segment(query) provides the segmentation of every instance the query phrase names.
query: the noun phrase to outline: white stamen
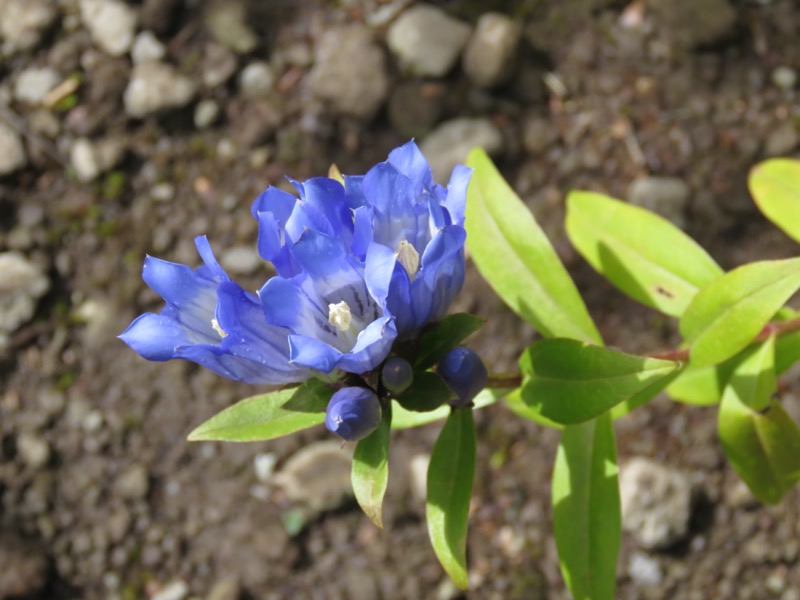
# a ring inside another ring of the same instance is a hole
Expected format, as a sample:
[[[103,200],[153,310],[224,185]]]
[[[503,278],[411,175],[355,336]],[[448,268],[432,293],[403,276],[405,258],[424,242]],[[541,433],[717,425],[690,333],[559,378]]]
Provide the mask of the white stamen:
[[[339,331],[344,332],[348,331],[350,327],[352,318],[349,305],[344,300],[337,304],[329,304],[329,323],[335,326]]]
[[[212,328],[219,334],[221,338],[225,338],[228,334],[221,327],[218,322],[216,318],[212,318],[211,323]]]
[[[415,279],[419,266],[419,254],[412,244],[405,239],[401,239],[396,252],[398,260],[405,269],[408,274],[411,281]]]

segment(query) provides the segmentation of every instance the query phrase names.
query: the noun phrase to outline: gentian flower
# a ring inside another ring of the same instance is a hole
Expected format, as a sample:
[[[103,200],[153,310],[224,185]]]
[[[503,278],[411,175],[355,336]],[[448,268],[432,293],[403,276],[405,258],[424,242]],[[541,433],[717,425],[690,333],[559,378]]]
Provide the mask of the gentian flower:
[[[344,185],[336,179],[321,177],[301,182],[290,180],[300,197],[271,186],[256,199],[251,210],[258,223],[258,250],[261,257],[273,264],[277,272],[256,294],[244,290],[229,278],[214,257],[205,236],[195,240],[204,265],[196,269],[147,257],[142,277],[167,302],[160,314],[150,313],[138,317],[120,337],[146,359],[161,361],[177,358],[188,359],[231,379],[252,383],[282,384],[300,382],[318,375],[345,372],[361,374],[374,370],[386,359],[399,332],[409,338],[427,323],[441,318],[464,282],[464,207],[470,169],[457,167],[447,189],[434,183],[429,166],[413,141],[391,153],[387,162],[378,164],[364,176],[344,176]]]
[[[378,427],[382,413],[380,402],[375,393],[365,387],[345,387],[334,393],[329,402],[326,413],[325,422],[326,428],[346,441],[357,441],[367,436]]]
[[[466,406],[485,387],[488,381],[487,369],[479,356],[474,350],[466,347],[456,347],[443,358],[437,367],[437,371],[457,397],[456,406]]]

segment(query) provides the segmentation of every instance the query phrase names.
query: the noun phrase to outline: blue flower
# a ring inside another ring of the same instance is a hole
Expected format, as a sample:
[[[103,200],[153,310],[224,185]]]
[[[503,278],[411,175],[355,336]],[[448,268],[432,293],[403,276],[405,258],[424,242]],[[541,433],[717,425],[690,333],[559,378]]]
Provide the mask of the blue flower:
[[[325,424],[327,429],[347,441],[357,441],[367,436],[379,426],[382,412],[379,400],[373,391],[363,387],[345,387],[334,393],[329,402],[326,413]]]
[[[387,358],[398,335],[409,338],[429,322],[442,318],[464,281],[464,207],[470,169],[457,167],[447,189],[434,183],[429,166],[413,141],[391,152],[388,161],[377,165],[364,176],[345,176],[344,182],[319,176],[301,183],[291,180],[298,197],[270,186],[253,204],[252,213],[258,223],[258,250],[261,257],[273,264],[277,272],[256,294],[244,290],[231,280],[217,262],[205,237],[196,238],[197,248],[205,264],[197,269],[147,257],[142,277],[167,302],[160,314],[148,313],[136,319],[120,337],[146,359],[161,361],[177,358],[190,360],[232,379],[252,383],[281,384],[299,382],[323,374],[346,372],[360,374],[374,370]]]
[[[369,237],[379,248],[371,248],[375,262],[392,273],[387,296],[387,308],[394,318],[400,339],[412,337],[427,323],[441,319],[446,313],[453,299],[463,285],[465,272],[464,249],[465,238],[464,219],[467,189],[472,170],[460,165],[456,167],[446,189],[435,183],[429,165],[413,140],[390,153],[388,161],[375,166],[364,176],[344,177],[347,201],[353,210],[355,220],[354,249],[362,250],[361,238]]]

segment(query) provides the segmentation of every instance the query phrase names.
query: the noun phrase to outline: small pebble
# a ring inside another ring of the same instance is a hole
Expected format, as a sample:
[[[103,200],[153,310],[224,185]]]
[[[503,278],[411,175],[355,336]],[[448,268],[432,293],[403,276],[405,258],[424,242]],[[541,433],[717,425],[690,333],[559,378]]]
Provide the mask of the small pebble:
[[[132,48],[131,55],[134,64],[140,64],[146,62],[154,62],[159,61],[166,55],[166,48],[151,31],[143,31],[137,35]]]
[[[218,118],[220,113],[220,109],[219,105],[215,100],[209,99],[204,99],[197,104],[194,114],[194,124],[199,129],[204,129],[214,124]]]

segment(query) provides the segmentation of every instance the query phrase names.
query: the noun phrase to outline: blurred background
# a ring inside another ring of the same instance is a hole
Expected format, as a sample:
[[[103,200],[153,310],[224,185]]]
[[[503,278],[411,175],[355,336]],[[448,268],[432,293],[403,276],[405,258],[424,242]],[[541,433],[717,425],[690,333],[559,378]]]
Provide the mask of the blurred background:
[[[395,433],[383,532],[370,524],[349,495],[349,454],[321,428],[270,443],[231,445],[185,442],[187,432],[223,408],[262,389],[234,384],[187,363],[149,364],[115,338],[138,313],[162,307],[140,278],[144,254],[197,266],[193,236],[206,233],[227,271],[253,291],[271,274],[255,251],[256,228],[248,206],[263,188],[326,173],[333,162],[345,173],[361,173],[411,137],[419,142],[441,184],[474,145],[485,147],[544,227],[581,289],[607,343],[630,352],[653,351],[676,343],[675,323],[632,302],[604,282],[575,254],[563,232],[564,197],[571,188],[598,190],[659,212],[696,238],[726,269],[753,259],[790,257],[798,248],[758,214],[745,186],[749,166],[769,156],[799,156],[800,11],[795,0],[457,0],[424,3],[411,0],[0,0],[0,599],[340,599],[566,598],[551,534],[548,483],[559,433],[520,420],[499,405],[478,412],[478,465],[468,546],[472,591],[461,595],[447,579],[430,549],[424,521],[424,474],[438,425]],[[800,496],[796,491],[776,508],[760,507],[725,462],[716,436],[716,410],[678,405],[661,398],[618,422],[623,494],[648,500],[626,506],[626,531],[619,566],[619,598],[800,598]],[[501,306],[470,265],[467,284],[454,309],[490,318],[471,343],[495,370],[508,370],[535,333]],[[796,371],[787,378],[783,406],[800,420]]]

